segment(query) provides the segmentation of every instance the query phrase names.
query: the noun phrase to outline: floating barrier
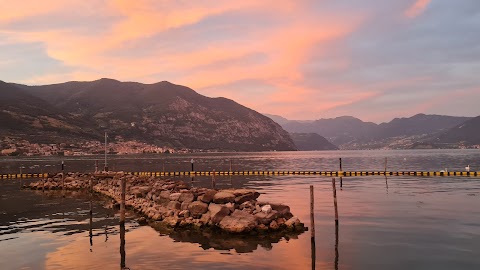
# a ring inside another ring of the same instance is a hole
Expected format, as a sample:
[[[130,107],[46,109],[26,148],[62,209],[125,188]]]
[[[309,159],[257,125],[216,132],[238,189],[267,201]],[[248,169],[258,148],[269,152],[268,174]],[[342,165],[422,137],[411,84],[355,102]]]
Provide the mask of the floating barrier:
[[[144,176],[159,177],[168,176],[172,177],[189,176],[246,176],[285,176],[290,175],[319,176],[342,177],[367,176],[419,176],[430,177],[439,176],[444,177],[448,176],[471,177],[480,177],[480,172],[461,172],[417,171],[399,171],[395,172],[391,171],[186,171],[182,172],[126,172],[136,176]],[[40,178],[45,178],[50,176],[46,173],[24,173],[22,174],[0,174],[0,179]]]

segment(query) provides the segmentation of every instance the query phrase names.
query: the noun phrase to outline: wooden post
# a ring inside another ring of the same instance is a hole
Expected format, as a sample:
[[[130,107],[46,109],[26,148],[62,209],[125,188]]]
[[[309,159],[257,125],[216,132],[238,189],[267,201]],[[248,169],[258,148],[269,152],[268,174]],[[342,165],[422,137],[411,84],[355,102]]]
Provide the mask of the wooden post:
[[[310,185],[310,214],[311,234],[311,255],[312,263],[311,261],[312,267],[312,269],[315,269],[316,256],[315,237],[315,233],[314,214],[314,194],[313,185]]]
[[[95,173],[99,172],[98,171],[98,160],[95,160]]]
[[[64,183],[65,175],[64,166],[64,162],[62,159],[61,169],[62,167],[62,196],[65,197]]]
[[[229,171],[232,172],[232,160],[231,159],[229,160],[230,166],[229,167]]]
[[[342,168],[342,158],[339,158],[339,163],[341,173],[343,171]],[[340,176],[340,187],[343,188],[343,178],[344,177]]]
[[[338,225],[338,217],[337,200],[336,191],[335,178],[332,178],[333,195],[334,199],[335,218],[335,224]]]
[[[212,189],[215,189],[216,187],[216,183],[215,176],[216,172],[215,174],[215,169],[213,169],[212,182]]]
[[[385,175],[386,175],[387,169],[387,157],[385,157],[385,161],[384,168]]]

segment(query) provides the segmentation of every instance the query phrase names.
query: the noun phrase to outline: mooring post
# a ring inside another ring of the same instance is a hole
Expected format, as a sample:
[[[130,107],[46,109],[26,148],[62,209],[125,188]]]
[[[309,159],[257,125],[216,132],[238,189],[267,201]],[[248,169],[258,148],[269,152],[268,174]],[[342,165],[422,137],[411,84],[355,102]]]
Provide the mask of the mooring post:
[[[216,185],[215,174],[216,176],[215,169],[213,169],[212,173],[213,171],[212,178],[212,189],[215,189]]]
[[[230,166],[229,167],[229,172],[232,172],[232,161],[230,158],[229,163]]]
[[[388,163],[387,157],[385,157],[384,170],[386,176],[387,168],[387,161]]]
[[[342,158],[339,158],[339,162],[340,172],[343,172],[342,167]],[[342,189],[343,185],[343,178],[344,177],[340,176],[340,186]]]
[[[335,178],[332,178],[333,195],[334,199],[335,218],[335,224],[338,225],[338,217],[337,200],[336,189]]]
[[[61,164],[62,174],[62,196],[65,197],[64,183],[65,175],[64,169],[65,165],[64,166],[64,162],[63,159]]]
[[[191,171],[193,174],[194,170],[194,160],[192,157],[191,162]]]
[[[95,160],[95,173],[99,172],[98,171],[98,160]]]
[[[89,229],[90,247],[90,252],[92,252],[93,244],[93,214],[92,199],[93,195],[91,191],[90,190],[89,211]]]
[[[315,233],[314,214],[314,194],[313,185],[310,185],[310,214],[311,234],[311,255],[312,263],[311,261],[312,267],[312,269],[315,269],[316,254],[315,239]]]

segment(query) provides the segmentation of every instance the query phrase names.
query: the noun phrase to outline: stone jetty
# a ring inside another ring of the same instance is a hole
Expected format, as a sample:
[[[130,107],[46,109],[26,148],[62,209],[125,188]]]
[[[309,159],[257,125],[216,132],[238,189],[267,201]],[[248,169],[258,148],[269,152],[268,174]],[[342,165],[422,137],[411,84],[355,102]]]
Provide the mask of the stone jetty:
[[[41,190],[55,190],[62,189],[62,182],[65,190],[72,190],[91,189],[96,192],[112,198],[116,203],[121,204],[121,181],[126,181],[125,206],[143,215],[143,222],[160,222],[170,227],[198,228],[219,229],[226,232],[238,234],[249,233],[262,233],[288,231],[302,232],[307,229],[302,222],[290,212],[288,205],[265,202],[257,200],[260,194],[253,189],[213,189],[194,187],[190,187],[183,181],[165,180],[153,177],[136,176],[120,172],[111,173],[91,174],[68,173],[62,178],[62,174],[52,175],[48,178],[26,184],[25,188]]]

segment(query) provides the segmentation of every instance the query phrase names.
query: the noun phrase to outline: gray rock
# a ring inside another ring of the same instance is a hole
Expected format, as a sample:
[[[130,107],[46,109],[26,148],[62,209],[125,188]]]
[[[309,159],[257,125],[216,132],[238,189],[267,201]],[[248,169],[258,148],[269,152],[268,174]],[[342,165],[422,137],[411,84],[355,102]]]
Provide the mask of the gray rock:
[[[203,214],[199,220],[200,223],[203,224],[207,224],[211,219],[211,217],[210,212],[205,212],[207,213]]]
[[[181,210],[187,210],[189,205],[190,205],[190,202],[182,202],[181,205]]]
[[[235,200],[235,195],[232,193],[228,192],[220,191],[213,196],[213,202],[219,204],[224,204],[230,202],[234,202]]]
[[[269,226],[270,229],[274,230],[278,230],[279,228],[279,226],[275,220],[271,221],[271,222]]]
[[[279,216],[278,212],[274,210],[273,210],[269,213],[259,212],[255,214],[255,218],[257,219],[258,223],[268,225],[270,224],[272,220],[277,219]]]
[[[170,201],[167,206],[167,209],[174,210],[180,210],[181,208],[181,203],[177,201]]]
[[[212,223],[217,224],[226,216],[229,214],[230,214],[230,210],[225,206],[217,204],[211,203],[208,207],[209,213],[210,211],[210,215],[212,222]]]
[[[236,210],[231,216],[225,216],[219,224],[220,228],[228,232],[235,233],[241,233],[250,231],[257,226],[257,222],[254,216],[240,210]]]
[[[170,194],[172,194],[168,191],[164,190],[165,191],[161,191],[160,194],[160,198],[167,199],[169,200],[170,198]]]
[[[208,203],[212,202],[212,201],[214,197],[217,192],[218,191],[211,189],[207,189],[204,194],[198,199],[201,200],[203,202]]]
[[[172,193],[171,195],[170,193],[169,199],[172,201],[178,201],[179,197],[180,197],[181,193]]]
[[[198,201],[194,201],[196,202],[192,202],[188,207],[189,212],[190,211],[192,217],[196,218],[200,218],[202,215],[202,214],[206,213],[208,209],[208,205],[205,203]]]
[[[178,201],[182,202],[186,202],[189,203],[194,201],[195,199],[195,197],[193,193],[188,192],[184,192],[183,194],[182,192],[178,199]]]
[[[256,200],[260,195],[260,193],[256,192],[251,192],[253,193],[249,193],[242,195],[241,195],[235,198],[235,203],[240,204],[241,204],[248,201]]]
[[[298,217],[295,216],[291,218],[285,222],[285,225],[289,228],[291,228],[300,224],[300,219],[299,221]]]

